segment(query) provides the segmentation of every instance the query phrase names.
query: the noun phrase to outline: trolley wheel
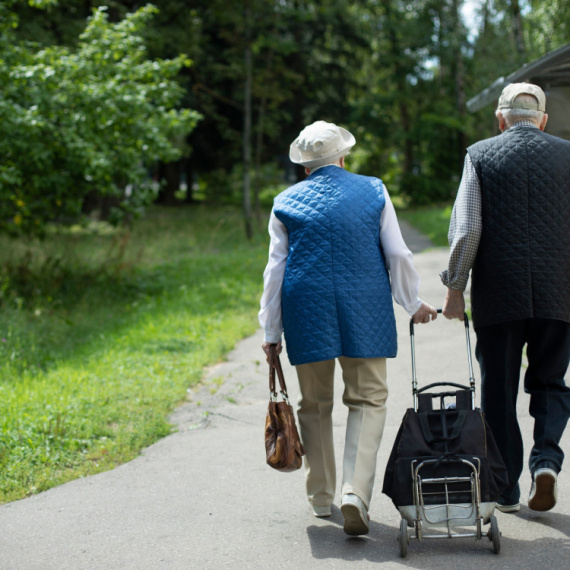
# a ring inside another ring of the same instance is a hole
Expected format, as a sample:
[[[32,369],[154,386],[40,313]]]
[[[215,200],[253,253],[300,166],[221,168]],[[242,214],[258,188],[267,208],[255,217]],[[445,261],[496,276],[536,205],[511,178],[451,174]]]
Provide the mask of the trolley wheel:
[[[500,541],[501,534],[499,530],[498,521],[494,515],[490,517],[490,527],[488,535],[490,540],[493,544],[494,551],[497,555],[499,553],[501,548]]]
[[[407,556],[407,552],[409,541],[408,525],[406,520],[402,518],[400,526],[400,531],[398,539],[400,544],[400,555],[403,559]]]

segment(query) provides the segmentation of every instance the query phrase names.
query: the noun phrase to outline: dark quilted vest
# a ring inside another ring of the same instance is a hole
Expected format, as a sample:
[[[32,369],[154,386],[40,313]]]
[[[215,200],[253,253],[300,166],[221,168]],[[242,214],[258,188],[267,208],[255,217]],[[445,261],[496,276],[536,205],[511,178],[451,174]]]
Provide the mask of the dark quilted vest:
[[[510,321],[535,317],[570,321],[570,142],[547,134],[536,128],[525,126],[515,126],[499,136],[482,141],[467,149],[480,181],[482,197],[482,235],[472,275],[471,301],[474,326],[479,327]]]
[[[289,249],[283,284],[282,299],[283,322],[287,351],[291,364],[296,365],[326,360],[344,356],[354,358],[395,357],[397,350],[397,338],[390,282],[380,245],[380,221],[385,202],[382,183],[380,179],[356,175],[336,166],[326,166],[310,175],[306,180],[288,189],[276,197],[274,204],[274,214],[287,228]]]

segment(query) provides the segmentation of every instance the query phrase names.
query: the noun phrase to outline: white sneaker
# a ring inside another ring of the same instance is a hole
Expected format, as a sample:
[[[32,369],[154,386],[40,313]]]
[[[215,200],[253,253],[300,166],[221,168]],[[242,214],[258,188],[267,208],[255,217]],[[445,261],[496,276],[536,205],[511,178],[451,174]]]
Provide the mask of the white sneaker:
[[[504,513],[512,513],[519,512],[520,510],[520,503],[506,504],[502,504],[504,503],[497,502],[496,504],[496,508],[500,511]]]
[[[557,474],[553,469],[545,468],[538,468],[533,474],[533,480],[529,497],[528,505],[531,510],[538,511],[547,511],[552,509],[555,505],[557,501]]]
[[[357,536],[367,534],[369,531],[369,522],[370,518],[363,502],[356,494],[347,494],[342,497],[341,509],[344,519],[344,532],[351,536]]]
[[[314,517],[323,518],[330,517],[332,514],[331,506],[320,506],[312,505],[312,509]]]

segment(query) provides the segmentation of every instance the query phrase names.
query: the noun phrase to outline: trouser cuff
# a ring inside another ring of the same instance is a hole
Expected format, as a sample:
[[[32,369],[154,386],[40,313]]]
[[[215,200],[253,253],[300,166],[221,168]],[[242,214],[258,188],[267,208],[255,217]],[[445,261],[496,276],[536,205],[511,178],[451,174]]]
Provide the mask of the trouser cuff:
[[[561,472],[561,468],[557,462],[549,459],[541,459],[536,461],[533,468],[531,469],[532,473],[539,469],[548,468],[546,469],[551,469],[557,473],[557,474]]]

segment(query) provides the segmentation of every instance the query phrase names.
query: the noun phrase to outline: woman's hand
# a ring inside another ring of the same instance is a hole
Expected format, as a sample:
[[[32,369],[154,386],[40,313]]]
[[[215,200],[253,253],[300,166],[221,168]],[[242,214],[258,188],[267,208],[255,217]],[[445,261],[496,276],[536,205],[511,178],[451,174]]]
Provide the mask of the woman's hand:
[[[282,342],[280,341],[277,343],[271,343],[265,342],[262,344],[262,348],[266,355],[266,359],[267,363],[270,363],[269,356],[270,358],[270,347],[275,345],[276,349],[277,355],[280,355],[282,351]]]
[[[430,316],[432,321],[437,318],[437,309],[430,305],[422,301],[422,304],[418,311],[412,317],[414,324],[425,324],[430,322]]]

